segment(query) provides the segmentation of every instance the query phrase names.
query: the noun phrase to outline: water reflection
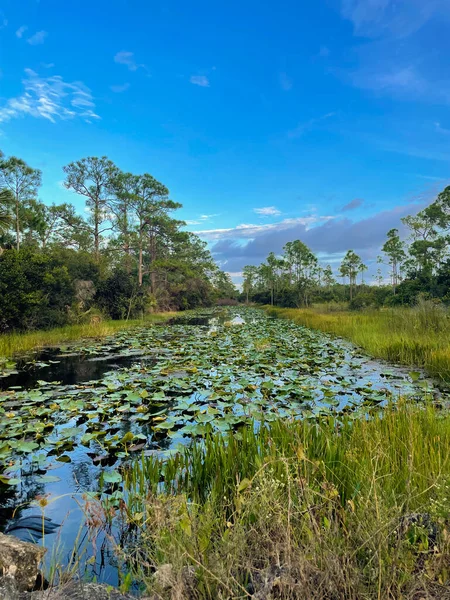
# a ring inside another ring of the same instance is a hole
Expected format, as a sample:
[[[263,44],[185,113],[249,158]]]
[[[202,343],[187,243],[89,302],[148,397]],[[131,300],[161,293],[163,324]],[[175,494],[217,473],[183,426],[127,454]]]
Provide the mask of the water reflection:
[[[416,393],[417,389],[408,381],[407,370],[387,366],[357,354],[351,344],[322,337],[326,341],[311,359],[318,361],[313,370],[302,353],[302,329],[290,334],[290,343],[295,352],[284,355],[285,339],[260,342],[264,348],[266,362],[259,366],[252,353],[245,354],[245,345],[250,343],[256,318],[244,319],[240,312],[178,318],[157,337],[152,338],[145,331],[134,336],[137,349],[126,346],[122,335],[100,347],[76,354],[54,349],[18,361],[18,372],[0,380],[0,387],[6,390],[14,386],[29,390],[48,390],[48,396],[30,403],[31,412],[54,403],[53,431],[45,437],[50,445],[21,457],[19,486],[2,486],[0,490],[0,530],[13,517],[13,507],[20,507],[16,515],[25,516],[41,512],[62,526],[58,531],[47,536],[40,542],[50,549],[45,558],[48,567],[58,555],[60,564],[71,564],[102,581],[115,585],[118,581],[117,562],[107,540],[118,532],[103,529],[104,518],[92,496],[99,490],[99,476],[105,466],[114,469],[143,449],[147,455],[190,441],[178,432],[195,422],[188,406],[195,403],[204,419],[209,418],[208,410],[223,411],[235,418],[235,426],[248,414],[249,397],[242,389],[247,366],[251,366],[256,378],[250,383],[280,385],[279,393],[256,398],[270,411],[276,407],[283,416],[292,408],[319,412],[329,404],[338,409],[362,402],[371,390],[378,390],[383,402],[389,394]],[[235,357],[224,358],[221,350],[248,328],[250,334],[235,351],[242,354],[241,363],[232,364],[233,372],[229,366]],[[201,359],[202,378],[191,388],[185,358],[191,359],[195,352]],[[5,392],[2,407],[10,411],[18,411],[29,394],[19,398],[12,392]],[[183,421],[168,429],[154,430],[159,414],[169,417],[179,413]],[[130,393],[141,403],[140,394],[151,389],[152,397],[142,396],[141,412],[131,410]],[[132,433],[133,445],[124,452],[120,440]],[[210,343],[217,339],[218,348],[213,354],[204,339],[208,334]],[[157,366],[173,362],[177,367],[177,356],[183,366],[178,370]],[[72,417],[68,422],[64,407],[64,403],[74,405]],[[73,439],[65,438],[64,431],[79,428]],[[110,398],[115,395],[115,400],[97,410],[103,398]],[[87,445],[78,441],[87,432],[93,435]],[[40,380],[59,381],[58,385],[41,386]],[[212,390],[220,390],[214,399],[209,397]],[[202,328],[200,337],[190,326]],[[180,402],[184,402],[186,408],[176,409]],[[224,335],[215,336],[225,326]]]

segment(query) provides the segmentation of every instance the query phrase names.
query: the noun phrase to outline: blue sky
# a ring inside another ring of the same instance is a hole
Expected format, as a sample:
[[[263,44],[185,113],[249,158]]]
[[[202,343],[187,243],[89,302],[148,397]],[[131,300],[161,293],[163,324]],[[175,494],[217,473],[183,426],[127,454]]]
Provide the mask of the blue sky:
[[[271,250],[279,252],[286,241],[300,238],[334,266],[349,247],[369,262],[374,261],[388,229],[400,224],[400,217],[418,211],[450,179],[450,1],[441,0],[333,0],[261,2],[231,0],[226,3],[201,1],[87,0],[0,0],[0,146],[7,155],[18,155],[43,171],[42,199],[47,202],[73,201],[82,210],[81,202],[62,187],[62,165],[87,155],[107,155],[125,170],[151,173],[169,187],[172,198],[185,205],[178,215],[208,240],[218,262],[238,280],[243,265],[260,263]]]

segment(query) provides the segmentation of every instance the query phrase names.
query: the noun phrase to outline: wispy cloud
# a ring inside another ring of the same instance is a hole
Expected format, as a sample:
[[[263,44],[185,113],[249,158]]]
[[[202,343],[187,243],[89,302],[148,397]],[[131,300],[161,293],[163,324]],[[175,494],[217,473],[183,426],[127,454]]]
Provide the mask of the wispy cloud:
[[[427,175],[421,174],[416,174],[418,173],[414,174],[417,177],[427,180],[440,182],[441,181],[445,181],[450,179],[449,177],[440,177]]]
[[[352,22],[355,36],[367,38],[373,41],[359,42],[353,49],[354,66],[350,69],[342,71],[341,75],[350,83],[357,87],[395,98],[399,100],[450,103],[450,82],[439,76],[436,70],[436,57],[429,45],[430,28],[433,22],[438,23],[450,19],[450,2],[446,0],[340,0],[342,17]]]
[[[252,211],[261,216],[267,217],[268,216],[277,216],[281,214],[281,211],[279,210],[274,206],[268,206],[270,207],[254,208]]]
[[[317,56],[320,58],[325,58],[329,56],[330,55],[330,51],[328,47],[326,46],[321,46],[320,48]]]
[[[111,85],[110,88],[114,93],[122,93],[129,89],[130,85],[130,83],[123,83],[125,84],[117,85]]]
[[[119,64],[127,66],[130,71],[135,71],[139,68],[135,61],[133,52],[125,51],[119,51],[114,57],[114,61]]]
[[[77,118],[81,118],[86,121],[100,118],[95,112],[95,106],[90,89],[84,83],[77,81],[71,83],[64,81],[61,76],[41,77],[31,69],[25,69],[25,77],[22,82],[25,90],[22,95],[8,100],[5,106],[0,107],[0,122],[7,122],[13,119],[26,116],[46,119],[52,122]]]
[[[286,72],[281,72],[279,75],[279,82],[282,90],[285,91],[289,91],[292,89],[293,85],[293,80],[288,76]]]
[[[190,78],[190,83],[202,87],[210,87],[210,83],[208,77],[204,75],[192,75]]]
[[[187,220],[185,221],[187,225],[200,225],[212,220],[214,217],[221,216],[217,213],[215,214],[203,214],[199,216],[192,220]]]
[[[31,45],[39,45],[44,43],[46,38],[47,38],[48,34],[45,30],[41,30],[32,35],[31,37],[27,38],[27,43]]]
[[[137,71],[138,69],[142,69],[146,71],[148,76],[150,74],[149,70],[146,65],[142,63],[138,63],[135,59],[134,53],[129,51],[119,51],[114,57],[114,62],[125,66],[131,71]]]
[[[315,126],[324,121],[335,116],[338,113],[332,112],[328,113],[316,118],[313,118],[303,123],[299,123],[295,129],[291,130],[287,134],[289,138],[297,138],[302,136],[306,132],[314,128]]]
[[[16,36],[19,38],[22,38],[25,32],[28,28],[26,25],[22,25],[16,32]]]
[[[364,204],[364,200],[359,198],[357,198],[352,200],[343,206],[341,207],[340,211],[342,212],[346,212],[354,210],[360,207]]]
[[[356,71],[352,76],[353,83],[358,87],[369,89],[379,92],[387,92],[394,94],[409,95],[412,99],[427,92],[428,88],[428,84],[413,65],[401,66],[388,71],[380,71],[378,66],[374,69],[368,68]]]
[[[342,16],[353,23],[355,35],[367,37],[375,37],[388,36],[400,38],[405,38],[419,30],[432,18],[449,13],[449,5],[447,0],[341,0],[341,6]]]
[[[435,122],[435,131],[441,134],[448,135],[450,135],[450,129],[448,128],[442,127],[440,123],[439,122]]]
[[[6,28],[8,25],[8,21],[3,12],[1,10],[0,13],[0,29]]]

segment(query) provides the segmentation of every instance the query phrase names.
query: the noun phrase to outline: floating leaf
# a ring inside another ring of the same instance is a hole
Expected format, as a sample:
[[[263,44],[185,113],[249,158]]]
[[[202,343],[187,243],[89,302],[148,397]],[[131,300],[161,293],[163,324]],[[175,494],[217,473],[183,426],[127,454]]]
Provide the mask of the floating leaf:
[[[120,483],[122,480],[122,475],[117,471],[106,471],[102,473],[103,480],[104,482],[109,483]]]

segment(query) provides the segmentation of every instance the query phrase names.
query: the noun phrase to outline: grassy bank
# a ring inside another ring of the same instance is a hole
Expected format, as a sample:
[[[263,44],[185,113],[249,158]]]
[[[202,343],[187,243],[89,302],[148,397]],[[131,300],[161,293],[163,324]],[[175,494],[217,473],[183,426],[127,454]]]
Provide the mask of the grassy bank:
[[[266,308],[267,314],[290,319],[299,324],[347,338],[375,357],[382,358],[392,362],[423,367],[431,374],[446,381],[450,381],[450,316],[448,311],[441,306],[425,302],[411,308],[397,308],[356,312],[344,311],[329,311],[325,308],[298,309]]]
[[[132,328],[150,323],[162,322],[174,316],[177,313],[154,313],[146,316],[144,320],[110,320],[97,323],[88,324],[70,325],[49,330],[40,330],[29,332],[0,334],[0,356],[9,357],[15,354],[58,344],[78,341],[84,338],[98,338],[105,337],[119,331]]]
[[[133,580],[141,583],[146,592],[165,599],[242,598],[327,599],[450,598],[450,552],[448,526],[450,487],[450,415],[438,413],[433,407],[421,408],[400,404],[369,420],[335,422],[331,417],[318,422],[277,421],[255,433],[253,429],[242,429],[239,436],[212,436],[203,444],[196,444],[164,462],[145,456],[123,472],[126,501],[121,501],[120,516],[125,529],[131,525],[133,543],[117,547],[132,574],[125,578],[125,589]]]

